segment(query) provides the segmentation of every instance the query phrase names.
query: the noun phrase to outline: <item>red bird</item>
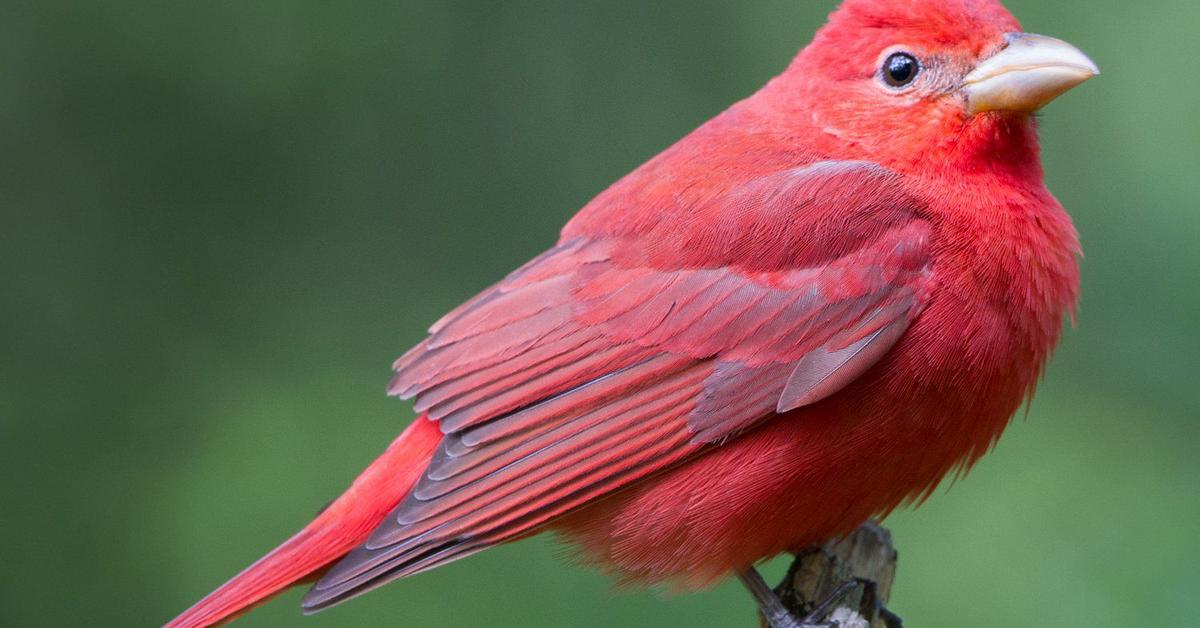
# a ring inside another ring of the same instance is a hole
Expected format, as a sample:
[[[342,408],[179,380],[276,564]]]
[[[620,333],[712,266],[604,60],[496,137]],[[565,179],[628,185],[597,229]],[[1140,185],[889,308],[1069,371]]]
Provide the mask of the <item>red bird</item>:
[[[569,221],[556,245],[432,325],[427,338],[397,361],[390,394],[414,401],[419,417],[345,492],[303,530],[168,624],[177,627],[206,626],[228,620],[287,587],[319,578],[302,603],[306,612],[320,611],[388,582],[542,531],[561,532],[590,561],[626,581],[704,588],[736,573],[753,585],[756,562],[848,533],[862,522],[927,496],[948,472],[965,470],[988,450],[1033,388],[1077,298],[1079,244],[1070,219],[1044,185],[1033,111],[1099,72],[1087,56],[1060,40],[1022,33],[1017,20],[996,0],[846,0],[782,74],[601,193]],[[800,625],[765,594],[758,600],[776,628]]]

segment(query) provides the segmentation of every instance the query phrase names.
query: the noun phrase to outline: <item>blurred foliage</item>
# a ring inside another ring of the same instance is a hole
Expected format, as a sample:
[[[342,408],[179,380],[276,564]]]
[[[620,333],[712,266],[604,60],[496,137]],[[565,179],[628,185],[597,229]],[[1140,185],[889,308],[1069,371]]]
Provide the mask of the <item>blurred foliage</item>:
[[[833,6],[830,1],[325,2],[8,2],[0,8],[0,188],[3,192],[0,424],[5,584],[0,589],[0,624],[8,626],[122,626],[159,624],[298,528],[410,420],[407,407],[382,395],[390,360],[420,338],[427,323],[551,243],[562,223],[593,194],[782,69]],[[1083,303],[1027,419],[1018,418],[994,454],[954,488],[891,520],[902,555],[894,607],[914,626],[1198,626],[1200,433],[1200,290],[1200,118],[1191,110],[1200,95],[1192,70],[1200,4],[1183,0],[1009,0],[1029,30],[1063,37],[1092,54],[1105,74],[1050,107],[1041,120],[1049,185],[1073,213],[1085,246]],[[752,602],[732,583],[700,596],[613,591],[606,579],[560,560],[551,541],[540,539],[496,549],[301,621],[296,591],[248,616],[246,626],[753,626]]]

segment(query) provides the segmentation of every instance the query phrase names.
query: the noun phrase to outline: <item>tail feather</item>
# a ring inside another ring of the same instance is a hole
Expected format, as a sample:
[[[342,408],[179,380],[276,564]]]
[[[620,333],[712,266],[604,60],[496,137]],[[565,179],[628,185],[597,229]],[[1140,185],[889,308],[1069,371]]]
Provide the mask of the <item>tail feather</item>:
[[[333,502],[302,530],[167,624],[165,628],[195,628],[218,625],[230,621],[293,585],[316,578],[331,564],[365,541],[371,532],[408,492],[419,477],[442,436],[436,424],[422,415],[394,441],[353,483],[348,490]]]

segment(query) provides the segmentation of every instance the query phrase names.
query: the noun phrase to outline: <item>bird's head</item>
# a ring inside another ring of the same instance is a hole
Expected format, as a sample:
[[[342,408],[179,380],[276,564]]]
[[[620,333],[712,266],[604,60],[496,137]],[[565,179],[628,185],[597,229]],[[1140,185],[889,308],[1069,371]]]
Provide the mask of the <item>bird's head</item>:
[[[822,133],[821,143],[838,157],[868,157],[899,170],[928,167],[951,161],[1029,161],[1036,168],[1036,141],[1031,114],[1066,91],[1099,73],[1094,63],[1075,47],[1054,38],[1024,33],[1015,17],[996,0],[846,0],[783,74],[768,88],[773,102],[792,116],[804,117]]]

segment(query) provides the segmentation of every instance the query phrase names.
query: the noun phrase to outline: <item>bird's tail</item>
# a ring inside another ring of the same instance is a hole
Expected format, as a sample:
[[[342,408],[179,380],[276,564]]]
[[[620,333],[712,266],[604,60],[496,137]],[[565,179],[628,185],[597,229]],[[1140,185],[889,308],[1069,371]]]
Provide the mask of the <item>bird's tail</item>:
[[[422,416],[401,434],[378,459],[365,469],[347,490],[299,532],[168,623],[166,628],[194,628],[217,625],[229,621],[295,584],[314,579],[334,561],[365,541],[371,532],[408,492],[423,470],[442,436],[436,424]]]

